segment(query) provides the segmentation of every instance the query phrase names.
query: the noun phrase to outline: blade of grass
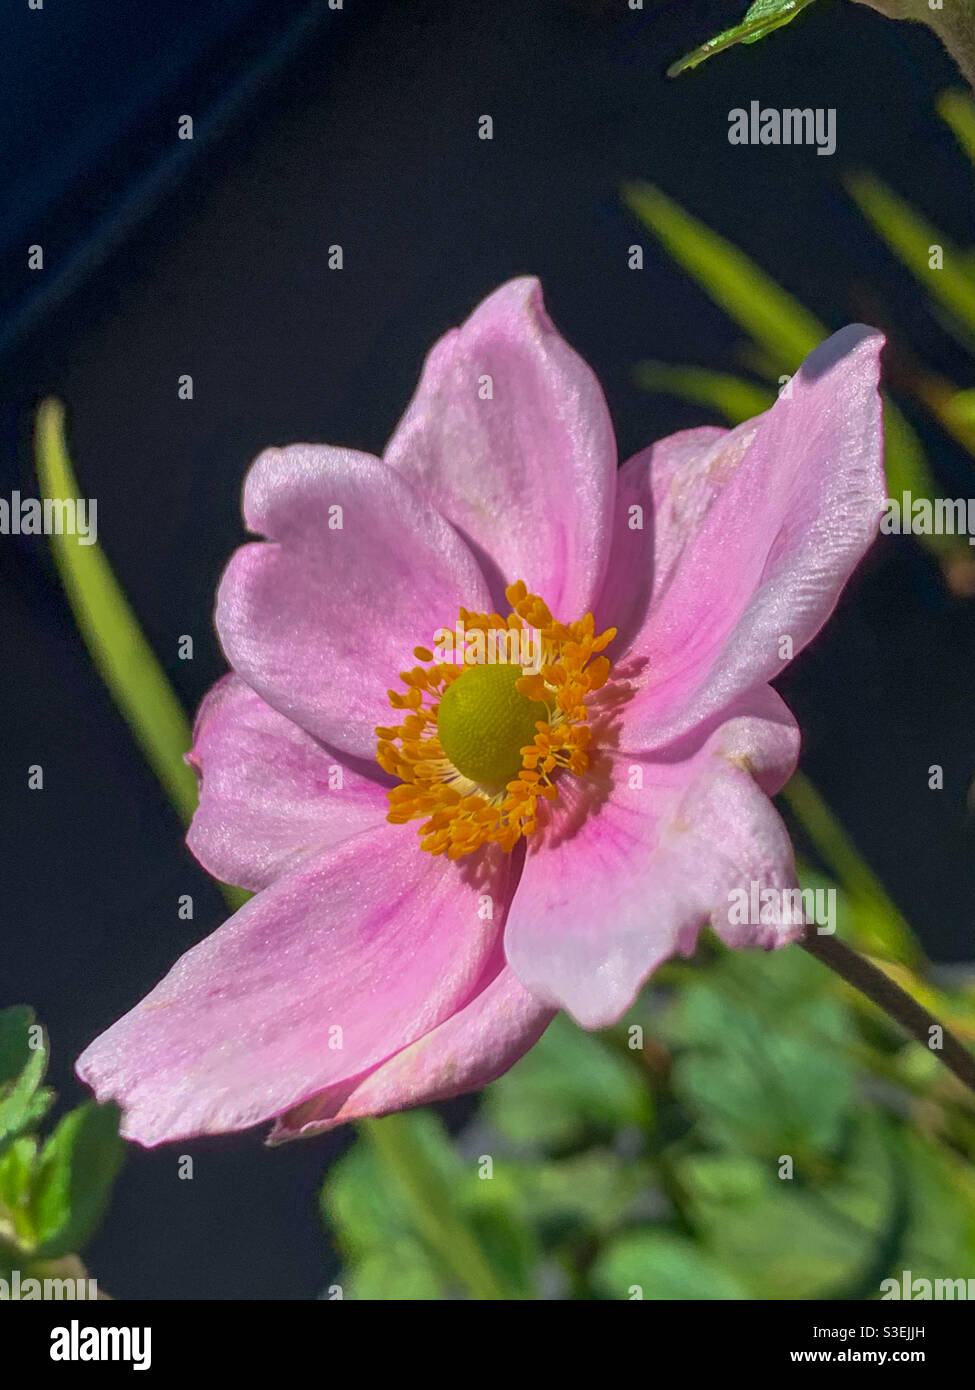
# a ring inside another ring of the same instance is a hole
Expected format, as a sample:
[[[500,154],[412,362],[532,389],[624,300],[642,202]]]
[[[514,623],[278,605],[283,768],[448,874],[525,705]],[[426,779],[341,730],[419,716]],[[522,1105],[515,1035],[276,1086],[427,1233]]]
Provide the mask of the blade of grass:
[[[78,535],[53,535],[50,539],[55,564],[80,631],[94,663],[150,765],[185,825],[190,820],[197,804],[196,777],[183,758],[191,743],[190,725],[111,570],[99,544],[83,545]],[[81,496],[69,459],[65,439],[64,409],[59,401],[47,398],[38,407],[35,432],[37,472],[43,496],[54,500]]]
[[[636,182],[624,186],[624,200],[637,217],[654,233],[671,256],[701,285],[708,295],[769,352],[782,372],[794,371],[801,361],[829,334],[822,324],[738,249],[706,227],[658,189],[646,183]]]
[[[969,94],[959,90],[951,90],[941,93],[936,102],[936,108],[940,116],[950,127],[968,158],[975,164],[975,102]]]
[[[634,369],[635,382],[643,389],[654,394],[664,394],[711,408],[733,426],[767,410],[775,400],[775,392],[730,374],[689,366],[676,366],[650,361],[637,363]]]
[[[969,349],[975,340],[975,281],[964,255],[955,248],[947,237],[925,219],[910,205],[871,174],[863,173],[847,177],[846,185],[850,195],[874,229],[932,299],[936,300],[948,313],[955,336]],[[943,261],[940,269],[932,269],[929,260],[933,246],[942,247]]]
[[[741,251],[708,228],[654,186],[640,182],[624,185],[625,202],[682,268],[689,273],[712,300],[749,333],[776,376],[794,372],[809,353],[828,336],[830,330]],[[885,459],[889,491],[894,496],[909,490],[915,497],[934,499],[938,491],[916,432],[891,400],[885,398]],[[916,538],[941,561],[970,556],[965,537],[936,535]]]

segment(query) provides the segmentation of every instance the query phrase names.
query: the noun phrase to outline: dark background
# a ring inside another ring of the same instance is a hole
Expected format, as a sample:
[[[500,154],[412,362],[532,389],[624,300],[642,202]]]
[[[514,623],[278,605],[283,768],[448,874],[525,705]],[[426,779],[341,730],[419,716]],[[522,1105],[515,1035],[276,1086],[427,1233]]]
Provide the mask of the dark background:
[[[741,16],[746,1],[647,3],[642,14],[618,0],[346,0],[345,8],[239,0],[48,1],[39,12],[6,7],[0,62],[0,149],[3,153],[0,493],[34,490],[29,438],[33,405],[50,391],[65,399],[81,493],[98,498],[99,537],[174,685],[190,710],[224,668],[210,625],[215,581],[240,535],[238,492],[248,461],[266,444],[315,439],[380,451],[412,391],[425,350],[495,285],[518,272],[541,276],[552,316],[604,382],[624,457],[658,436],[706,420],[706,412],[639,393],[630,372],[640,357],[732,367],[738,332],[656,248],[619,203],[620,181],[645,176],[745,249],[834,328],[861,314],[864,301],[890,305],[912,348],[966,386],[971,370],[851,209],[839,183],[844,170],[868,164],[963,242],[975,207],[969,170],[931,108],[934,94],[958,80],[933,37],[850,4],[823,0],[791,28],[671,82],[662,73],[672,59]],[[3,710],[1,1003],[31,1002],[52,1033],[55,1083],[67,1105],[83,1096],[70,1068],[80,1048],[152,986],[181,951],[223,919],[222,898],[184,848],[179,826],[87,660],[40,538],[0,537]],[[975,762],[971,696],[973,605],[948,597],[937,569],[908,539],[878,543],[826,632],[779,683],[805,730],[804,764],[939,961],[972,959],[975,876],[966,793]],[[129,1297],[310,1297],[325,1286],[336,1261],[314,1216],[317,1182],[349,1135],[268,1152],[257,1134],[132,1153],[89,1261],[105,1289]],[[729,147],[727,111],[755,99],[772,106],[836,106],[839,151]],[[967,495],[969,462],[930,430],[924,437],[947,496]],[[625,267],[630,243],[648,247],[642,274]],[[45,246],[44,273],[26,271],[29,243]],[[26,791],[28,764],[44,765],[44,792]],[[197,920],[177,920],[177,897],[193,894]],[[195,140],[176,140],[177,116],[194,115]],[[180,1152],[195,1155],[195,1180],[177,1180]],[[944,764],[945,791],[927,790],[927,767]],[[346,268],[327,271],[326,247],[342,243]],[[179,374],[193,374],[195,400],[177,401]],[[494,142],[475,138],[480,114],[494,116]],[[177,660],[180,635],[194,636],[195,660]]]

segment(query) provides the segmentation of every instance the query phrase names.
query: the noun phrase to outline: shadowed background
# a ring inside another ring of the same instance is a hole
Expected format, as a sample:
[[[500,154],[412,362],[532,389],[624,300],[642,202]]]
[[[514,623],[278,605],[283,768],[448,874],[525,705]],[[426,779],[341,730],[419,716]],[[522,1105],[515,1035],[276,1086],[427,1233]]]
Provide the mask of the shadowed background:
[[[963,363],[844,197],[840,174],[867,164],[963,240],[975,201],[931,98],[956,78],[933,37],[849,4],[823,5],[758,46],[736,50],[672,83],[662,76],[668,62],[742,13],[745,3],[653,3],[477,0],[271,4],[253,0],[163,0],[122,10],[111,0],[88,0],[82,8],[20,12],[9,24],[0,66],[3,167],[0,493],[33,492],[31,409],[48,392],[64,398],[81,492],[98,499],[99,538],[175,687],[191,711],[224,667],[210,623],[215,582],[241,534],[238,491],[248,462],[265,445],[316,439],[380,452],[410,395],[427,347],[503,278],[528,271],[542,277],[550,315],[603,381],[624,458],[656,437],[714,417],[635,388],[631,366],[642,356],[728,368],[738,331],[668,260],[619,202],[621,181],[647,177],[744,249],[833,327],[889,304],[913,348],[958,379]],[[2,773],[4,927],[0,1003],[31,1002],[53,1037],[53,1079],[66,1104],[81,1098],[72,1058],[225,915],[220,895],[184,848],[178,823],[89,664],[40,539],[1,537],[0,560],[5,745]],[[975,638],[973,607],[948,597],[931,561],[903,538],[876,547],[827,631],[778,683],[805,730],[803,763],[938,961],[972,959],[975,872],[965,795],[975,760],[969,669]],[[131,1155],[89,1261],[105,1288],[132,1297],[313,1297],[337,1265],[313,1214],[324,1166],[349,1143],[346,1135],[266,1153],[257,1133]],[[838,153],[728,145],[728,111],[756,99],[764,105],[837,108]],[[963,456],[930,430],[924,437],[946,496],[970,492]],[[195,1155],[194,1181],[177,1180],[177,1153]],[[44,792],[27,792],[26,767],[44,765]],[[30,243],[44,245],[45,271],[26,270]],[[645,270],[626,268],[631,243],[646,246]],[[928,791],[929,764],[944,765],[945,791]],[[177,920],[181,893],[194,895],[195,921]],[[194,116],[195,140],[176,140],[181,114]],[[330,244],[344,246],[344,270],[325,268]],[[193,375],[194,400],[176,399],[180,374]],[[477,140],[479,115],[493,116],[494,141]],[[193,635],[195,659],[177,659],[180,635]]]

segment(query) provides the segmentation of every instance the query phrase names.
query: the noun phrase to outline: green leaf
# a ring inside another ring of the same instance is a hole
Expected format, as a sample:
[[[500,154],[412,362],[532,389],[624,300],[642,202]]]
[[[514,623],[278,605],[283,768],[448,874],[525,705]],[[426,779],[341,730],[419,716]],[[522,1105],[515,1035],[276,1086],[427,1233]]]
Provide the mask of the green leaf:
[[[750,334],[774,377],[795,372],[805,357],[828,336],[828,329],[737,248],[706,227],[658,189],[646,183],[630,183],[623,190],[627,205],[718,306]],[[890,492],[896,496],[908,490],[916,497],[932,499],[939,494],[918,437],[904,416],[889,399],[885,399],[884,414],[886,475]],[[966,537],[934,535],[917,539],[940,560],[956,556],[971,559]]]
[[[95,663],[165,791],[186,822],[192,815],[197,802],[196,777],[182,758],[191,744],[189,723],[115,578],[99,545],[84,545],[76,534],[51,535],[51,543],[59,574],[79,627]],[[44,497],[56,499],[80,496],[66,448],[63,409],[59,401],[48,399],[39,405],[36,422],[36,453],[39,480]]]
[[[537,1148],[562,1149],[579,1142],[590,1133],[609,1133],[625,1125],[647,1126],[652,1118],[652,1102],[647,1082],[627,1060],[614,1053],[604,1038],[581,1029],[560,1013],[533,1049],[484,1093],[483,1117],[510,1140]]]
[[[19,1255],[26,1248],[33,1248],[35,1241],[35,1231],[30,1211],[31,1188],[38,1145],[34,1135],[24,1135],[11,1142],[0,1158],[0,1244]]]
[[[38,1257],[51,1258],[81,1250],[100,1220],[124,1157],[125,1146],[118,1133],[120,1110],[115,1104],[100,1105],[89,1102],[68,1113],[61,1121],[40,1152],[32,1185],[30,1211],[37,1242],[35,1253]]]
[[[494,1180],[479,1180],[472,1162],[462,1159],[450,1142],[438,1117],[428,1111],[411,1111],[365,1122],[362,1126],[367,1143],[359,1143],[328,1174],[321,1193],[322,1219],[332,1228],[347,1259],[347,1277],[354,1287],[361,1265],[396,1240],[407,1241],[406,1253],[420,1247],[443,1286],[484,1300],[525,1296],[529,1269],[529,1241],[512,1210],[509,1190]],[[415,1265],[414,1254],[405,1263]]]
[[[632,211],[658,238],[664,247],[726,313],[747,331],[770,354],[779,372],[794,372],[806,356],[829,335],[827,329],[795,299],[784,291],[742,252],[712,231],[655,187],[641,181],[624,185],[624,199]]]
[[[37,1025],[32,1010],[25,1006],[17,1006],[0,1011],[0,1154],[16,1138],[41,1120],[53,1101],[53,1093],[41,1085],[47,1066],[48,1054],[46,1040]]]
[[[650,1227],[630,1231],[610,1242],[597,1258],[591,1273],[594,1286],[607,1298],[628,1299],[639,1297],[646,1300],[707,1301],[748,1299],[748,1291],[728,1269],[723,1267],[704,1250],[686,1238]]]
[[[674,1093],[696,1121],[698,1133],[709,1143],[771,1159],[786,1151],[816,1162],[838,1149],[853,1102],[854,1073],[847,1051],[854,1032],[847,1009],[827,992],[829,980],[803,952],[781,951],[765,957],[727,955],[683,992],[660,1020],[659,1032],[678,1049],[673,1076]]]
[[[647,1161],[631,1157],[624,1158],[607,1148],[599,1147],[560,1159],[505,1163],[505,1169],[510,1169],[515,1198],[520,1209],[547,1247],[609,1234],[644,1212],[648,1195],[654,1192],[653,1172]]]
[[[943,120],[949,125],[970,161],[975,165],[975,102],[968,93],[958,90],[952,90],[941,93],[936,102],[936,109]]]
[[[93,662],[168,797],[184,823],[188,823],[196,809],[198,794],[195,775],[183,758],[191,743],[191,729],[185,714],[118,583],[99,544],[82,545],[78,535],[53,533],[50,540],[60,578],[80,631]],[[63,405],[53,397],[40,403],[35,422],[36,467],[43,496],[55,499],[79,496],[79,491],[67,450]],[[236,911],[251,895],[231,885],[221,885],[226,901]]]
[[[733,426],[764,412],[774,403],[775,393],[767,388],[733,375],[690,366],[673,366],[651,361],[637,363],[633,374],[639,387],[651,393],[668,395],[712,409]]]
[[[342,1277],[343,1297],[360,1301],[446,1301],[454,1292],[421,1243],[412,1236],[389,1239],[383,1246],[368,1249]]]
[[[741,22],[701,45],[683,58],[672,64],[667,73],[671,77],[696,67],[712,56],[740,43],[753,43],[789,23],[811,4],[813,0],[755,0]]]
[[[756,1299],[860,1299],[880,1297],[880,1280],[907,1268],[920,1275],[941,1276],[970,1269],[974,1255],[972,1183],[963,1163],[906,1128],[862,1107],[852,1120],[839,1162],[823,1172],[810,1171],[796,1155],[792,1177],[781,1177],[779,1165],[730,1153],[689,1155],[680,1163],[680,1177],[695,1228],[721,1266],[732,1268]],[[957,1182],[944,1168],[957,1166]]]
[[[971,347],[975,339],[975,278],[965,256],[955,248],[947,237],[924,218],[910,205],[871,174],[863,173],[846,179],[847,189],[863,214],[897,257],[911,272],[927,294],[943,306],[948,313],[947,324],[966,347]],[[932,269],[929,264],[931,246],[941,246],[943,253],[943,263],[940,269]]]

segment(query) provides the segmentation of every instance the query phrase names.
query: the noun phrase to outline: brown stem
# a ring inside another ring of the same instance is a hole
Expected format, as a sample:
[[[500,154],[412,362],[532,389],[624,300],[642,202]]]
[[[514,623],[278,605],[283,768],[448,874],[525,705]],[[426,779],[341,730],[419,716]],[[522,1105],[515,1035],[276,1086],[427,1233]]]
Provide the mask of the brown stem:
[[[965,1086],[975,1093],[975,1056],[937,1019],[883,972],[841,940],[830,934],[819,934],[815,925],[811,923],[799,945],[805,950],[862,993],[899,1024],[913,1037],[931,1050]],[[941,1049],[930,1048],[931,1029],[937,1027],[941,1032]]]

